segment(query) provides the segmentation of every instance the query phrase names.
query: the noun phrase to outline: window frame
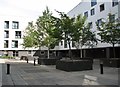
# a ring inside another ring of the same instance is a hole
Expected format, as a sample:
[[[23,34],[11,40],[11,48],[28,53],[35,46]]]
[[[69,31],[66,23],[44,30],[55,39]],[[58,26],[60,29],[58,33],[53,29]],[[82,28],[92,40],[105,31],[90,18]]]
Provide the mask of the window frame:
[[[97,4],[97,0],[91,0],[91,7],[95,6]]]
[[[105,4],[104,3],[100,5],[100,12],[104,11],[105,9]],[[102,6],[103,4],[103,8]]]
[[[95,8],[93,8],[90,10],[91,16],[95,15]]]
[[[22,35],[22,32],[20,31],[15,31],[15,38],[20,39]]]
[[[17,21],[12,21],[12,29],[19,29],[19,22]]]
[[[18,48],[18,40],[12,40],[12,48]],[[16,44],[16,42],[17,42],[17,43]]]
[[[9,29],[9,21],[4,21],[4,29]]]

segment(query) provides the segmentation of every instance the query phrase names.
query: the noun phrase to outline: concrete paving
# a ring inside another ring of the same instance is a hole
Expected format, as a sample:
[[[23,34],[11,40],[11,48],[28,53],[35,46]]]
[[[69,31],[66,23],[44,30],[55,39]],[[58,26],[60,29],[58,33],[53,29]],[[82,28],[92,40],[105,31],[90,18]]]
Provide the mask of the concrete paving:
[[[33,65],[33,61],[29,61],[29,63],[28,63],[25,61],[23,61],[11,59],[12,60],[6,60],[4,64],[2,64],[2,67],[0,65],[0,69],[2,68],[2,85],[109,85],[114,85],[118,86],[118,72],[119,68],[104,67],[104,74],[100,74],[99,65],[99,64],[96,60],[94,64],[93,70],[82,71],[68,72],[63,71],[55,69],[55,66],[36,65],[36,66]],[[10,63],[10,73],[8,76],[6,73],[6,64]],[[1,62],[1,58],[0,60]],[[107,86],[103,86],[105,87]]]

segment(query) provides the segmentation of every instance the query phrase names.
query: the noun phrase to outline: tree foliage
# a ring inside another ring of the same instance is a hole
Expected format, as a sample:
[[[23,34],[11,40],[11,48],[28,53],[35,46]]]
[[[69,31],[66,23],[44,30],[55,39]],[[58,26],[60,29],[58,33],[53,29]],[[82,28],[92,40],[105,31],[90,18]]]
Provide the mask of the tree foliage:
[[[24,33],[25,33],[24,37],[23,38],[23,44],[22,44],[24,48],[37,47],[38,47],[38,43],[40,43],[36,40],[38,39],[37,34],[36,28],[33,23],[34,22],[29,22],[27,27]]]
[[[81,48],[80,47],[81,50],[81,59],[82,57],[82,47],[85,46],[92,47],[97,44],[97,39],[95,33],[96,32],[92,32],[89,25],[86,21],[86,17],[85,17],[80,14],[81,15],[78,15],[75,19],[73,32],[72,30],[73,33],[72,36],[71,36],[74,43],[75,43],[75,46],[78,50],[80,46]]]
[[[98,32],[99,30],[98,35],[102,38],[99,40],[103,43],[108,43],[112,45],[113,47],[114,52],[114,56],[115,58],[115,53],[114,46],[115,44],[119,44],[120,42],[120,24],[119,20],[113,19],[113,16],[110,12],[108,15],[108,18],[100,23],[102,24],[100,25],[97,23],[96,22],[97,28]]]

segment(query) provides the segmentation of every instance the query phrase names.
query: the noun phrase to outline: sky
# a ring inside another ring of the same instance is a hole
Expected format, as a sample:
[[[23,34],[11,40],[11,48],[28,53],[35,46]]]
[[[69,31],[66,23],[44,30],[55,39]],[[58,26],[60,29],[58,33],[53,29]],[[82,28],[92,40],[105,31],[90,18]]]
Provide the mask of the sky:
[[[32,18],[37,17],[43,14],[42,13],[45,9],[47,5],[50,10],[51,11],[52,11],[54,16],[59,16],[57,15],[59,14],[54,11],[56,10],[67,13],[68,12],[72,9],[78,4],[79,4],[81,0],[0,0],[0,15],[8,15],[19,16],[34,17]]]

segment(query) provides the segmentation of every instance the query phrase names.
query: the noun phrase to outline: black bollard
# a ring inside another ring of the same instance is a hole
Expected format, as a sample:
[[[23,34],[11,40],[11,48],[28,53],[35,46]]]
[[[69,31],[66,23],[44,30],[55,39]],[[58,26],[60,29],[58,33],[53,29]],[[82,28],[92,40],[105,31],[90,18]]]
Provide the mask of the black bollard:
[[[38,57],[38,59],[38,65],[40,62]]]
[[[103,63],[101,63],[100,66],[100,73],[103,74]]]
[[[28,57],[27,59],[27,64],[28,62]]]
[[[36,59],[34,57],[34,67],[35,65]]]
[[[7,64],[7,74],[10,74],[10,64]]]

